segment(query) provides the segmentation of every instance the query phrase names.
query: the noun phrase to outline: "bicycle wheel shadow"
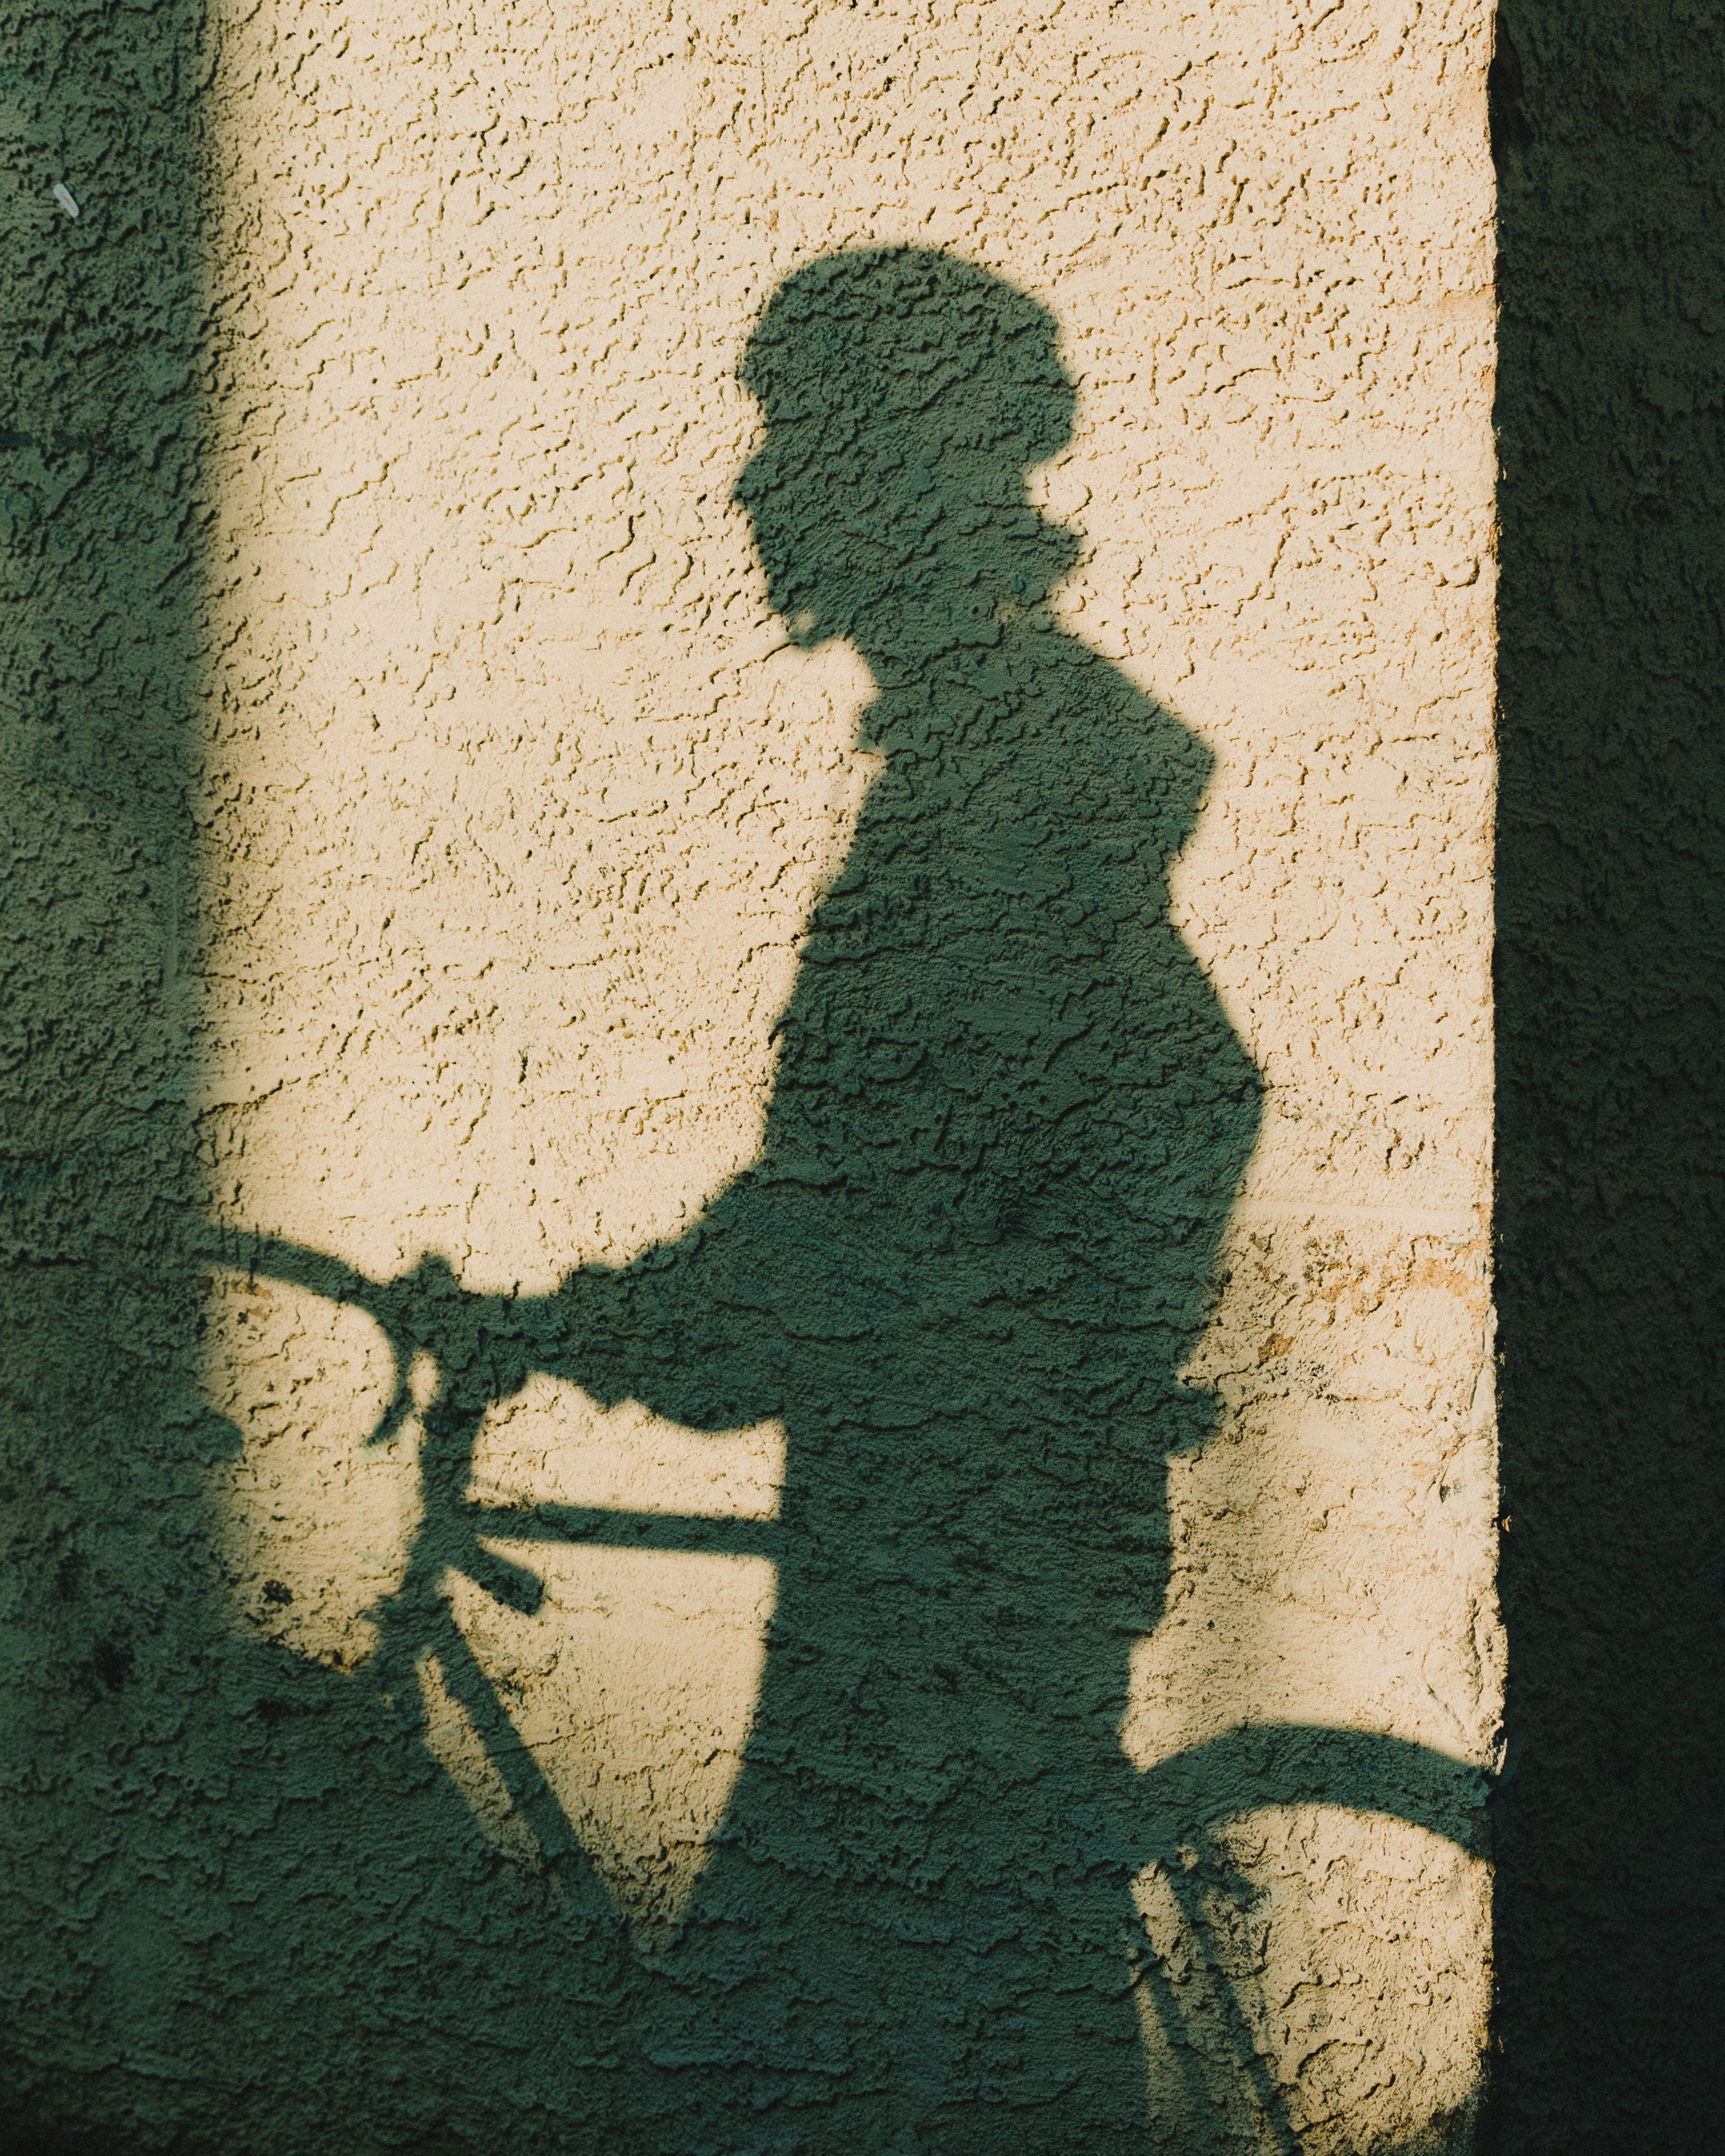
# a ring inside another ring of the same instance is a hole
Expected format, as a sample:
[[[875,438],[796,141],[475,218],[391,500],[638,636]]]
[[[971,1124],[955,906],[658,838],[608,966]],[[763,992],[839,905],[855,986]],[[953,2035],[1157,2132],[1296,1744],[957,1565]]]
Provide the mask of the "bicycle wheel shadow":
[[[1167,876],[1197,819],[1212,759],[1189,729],[1059,624],[1047,605],[1079,543],[1032,506],[1025,476],[1070,439],[1076,397],[1048,312],[1000,279],[952,256],[906,246],[824,257],[782,285],[753,332],[742,371],[768,430],[737,484],[778,610],[798,646],[849,639],[877,685],[864,723],[884,766],[803,945],[760,1153],[684,1236],[619,1269],[585,1267],[550,1296],[510,1301],[461,1295],[438,1260],[386,1292],[277,1245],[251,1260],[382,1316],[394,1338],[434,1354],[442,1389],[425,1411],[424,1521],[387,1627],[385,1664],[399,1674],[435,1635],[461,1702],[544,1842],[567,1831],[440,1603],[449,1567],[528,1608],[535,1576],[483,1549],[466,1491],[485,1414],[537,1371],[716,1434],[776,1417],[787,1434],[775,1604],[756,1718],[726,1819],[673,1940],[626,1978],[629,2145],[659,2149],[1140,2150],[1146,2145],[1144,2035],[1124,1943],[1134,1874],[1176,1857],[1194,1823],[1297,1798],[1384,1811],[1463,1840],[1478,1777],[1388,1738],[1245,1730],[1140,1777],[1119,1745],[1132,1645],[1160,1621],[1168,1574],[1167,1460],[1206,1435],[1211,1406],[1178,1380],[1204,1322],[1214,1260],[1259,1124],[1258,1074],[1169,914]],[[542,1536],[603,1541],[604,1522],[541,1517]],[[1199,2146],[1202,2089],[1177,2130]]]

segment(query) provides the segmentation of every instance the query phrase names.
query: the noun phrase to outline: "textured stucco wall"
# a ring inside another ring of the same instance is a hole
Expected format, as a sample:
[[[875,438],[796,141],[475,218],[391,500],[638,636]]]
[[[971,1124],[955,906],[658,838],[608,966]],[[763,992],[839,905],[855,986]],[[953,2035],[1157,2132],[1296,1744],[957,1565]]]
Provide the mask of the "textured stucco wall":
[[[116,389],[80,425],[133,458],[68,506],[28,468],[43,539],[7,716],[65,748],[66,876],[95,919],[44,969],[45,865],[21,879],[20,1190],[54,1188],[10,1247],[42,1317],[7,1368],[39,1655],[11,1815],[27,1853],[16,2082],[41,2118],[141,2146],[742,2148],[1466,2146],[1489,1984],[1487,1889],[1462,1769],[1494,1758],[1499,1699],[1489,1299],[1492,305],[1482,8],[974,8],[348,9],[267,4],[150,17],[21,74],[20,288],[44,313],[73,250],[88,278],[151,275],[106,303]],[[140,225],[54,224],[46,163],[90,141],[110,173],[159,172]],[[66,340],[23,358],[20,432],[57,442]],[[65,84],[144,56],[165,87],[67,116]],[[459,1540],[467,1496],[562,1527],[562,1541]],[[107,573],[110,652],[76,613],[74,578]],[[396,1374],[379,1317],[398,1327],[408,1398],[378,1444]],[[787,279],[801,311],[749,346]]]

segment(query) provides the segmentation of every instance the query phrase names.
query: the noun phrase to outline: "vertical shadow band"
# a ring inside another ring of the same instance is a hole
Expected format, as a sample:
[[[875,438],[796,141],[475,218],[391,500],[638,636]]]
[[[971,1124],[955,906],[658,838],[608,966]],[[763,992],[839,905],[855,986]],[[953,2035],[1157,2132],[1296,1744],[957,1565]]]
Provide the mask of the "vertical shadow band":
[[[160,1815],[199,1778],[176,1738],[209,1630],[182,1553],[196,1530],[198,1429],[190,1378],[196,1286],[173,1250],[196,1176],[188,1135],[180,952],[190,819],[186,780],[202,596],[197,570],[202,293],[193,89],[203,8],[193,0],[95,11],[68,0],[23,0],[0,38],[0,182],[7,199],[0,255],[0,815],[9,857],[0,897],[5,957],[0,1082],[0,1496],[8,1512],[3,1840],[7,1936],[0,2012],[8,2030],[0,2143],[33,2150],[130,2146],[131,2132],[82,2108],[65,2061],[93,2054],[142,2111],[171,2052],[169,1994],[195,1955],[190,1798],[152,1845],[146,1788]],[[162,2001],[153,2025],[129,2003],[148,1993]]]
[[[1500,16],[1491,116],[1500,182],[1500,807],[1497,866],[1497,1197],[1503,1532],[1501,1576],[1510,1644],[1508,1760],[1496,1804],[1497,2012],[1493,2133],[1505,2152],[1702,2151],[1718,2142],[1712,2032],[1725,1970],[1721,1829],[1722,1320],[1725,1320],[1725,263],[1719,234],[1725,152],[1722,10],[1661,0],[1511,0]]]

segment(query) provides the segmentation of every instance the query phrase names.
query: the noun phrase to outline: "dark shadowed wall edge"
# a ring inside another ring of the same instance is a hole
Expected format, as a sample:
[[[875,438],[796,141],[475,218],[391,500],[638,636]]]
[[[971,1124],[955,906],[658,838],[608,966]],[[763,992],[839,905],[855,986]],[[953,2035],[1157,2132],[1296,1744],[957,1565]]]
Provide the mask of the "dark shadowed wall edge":
[[[1717,2148],[1716,2026],[1725,1959],[1722,1880],[1722,1310],[1725,1310],[1722,1143],[1725,1139],[1725,19],[1717,5],[1516,0],[1502,9],[1491,113],[1500,179],[1500,810],[1497,868],[1497,1209],[1504,1596],[1510,1647],[1508,1758],[1496,1810],[1497,2015],[1492,2138],[1516,2156]]]
[[[142,2156],[148,2151],[452,2149],[482,2143],[503,2113],[578,2140],[605,2098],[589,2010],[615,1978],[569,1956],[570,1933],[499,1866],[422,1746],[368,1697],[234,1633],[208,1496],[208,1470],[237,1440],[200,1403],[197,1355],[208,1265],[196,1255],[212,1171],[200,1150],[192,981],[199,949],[196,840],[201,790],[221,781],[208,630],[217,479],[207,421],[228,388],[209,262],[219,245],[220,174],[210,170],[207,85],[220,34],[199,0],[101,10],[30,0],[0,46],[6,228],[0,239],[0,503],[8,547],[0,603],[0,793],[11,864],[3,888],[6,990],[0,1052],[0,1496],[7,1521],[0,1804],[6,1943],[0,1953],[0,2147],[10,2156]]]
[[[181,1001],[187,844],[187,747],[198,635],[198,363],[203,315],[196,194],[197,0],[105,11],[24,0],[0,45],[0,182],[7,198],[0,247],[0,532],[7,542],[0,606],[0,793],[9,860],[0,903],[6,962],[0,1055],[1,1479],[6,1512],[4,1778],[7,1907],[2,2134],[20,2148],[55,2147],[64,2123],[111,2147],[111,2110],[148,2122],[172,2110],[173,2042],[140,2003],[177,1989],[181,1968],[227,1920],[199,1842],[213,1785],[187,1752],[182,1680],[207,1648],[205,1614],[180,1554],[197,1533],[196,1460],[203,1434],[189,1361],[196,1292],[174,1253],[194,1189]]]

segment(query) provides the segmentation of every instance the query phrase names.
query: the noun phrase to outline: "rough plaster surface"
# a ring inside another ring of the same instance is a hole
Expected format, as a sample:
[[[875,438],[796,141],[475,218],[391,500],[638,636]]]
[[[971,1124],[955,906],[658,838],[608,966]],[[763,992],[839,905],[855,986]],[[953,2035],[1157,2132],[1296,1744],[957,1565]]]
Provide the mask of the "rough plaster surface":
[[[526,8],[496,19],[279,4],[126,18],[19,73],[18,288],[64,330],[18,348],[23,552],[7,714],[59,850],[18,876],[17,1306],[40,1312],[7,1368],[32,1650],[8,1816],[22,1860],[18,2085],[42,2119],[139,2145],[711,2148],[1466,2146],[1488,1990],[1486,1878],[1455,1763],[1492,1760],[1499,1714],[1488,1288],[1491,309],[1482,9]],[[46,164],[81,149],[141,221],[54,225]],[[1241,1725],[1359,1732],[1354,1750]],[[470,1496],[495,1532],[439,1538]],[[79,334],[113,374],[68,384]]]

